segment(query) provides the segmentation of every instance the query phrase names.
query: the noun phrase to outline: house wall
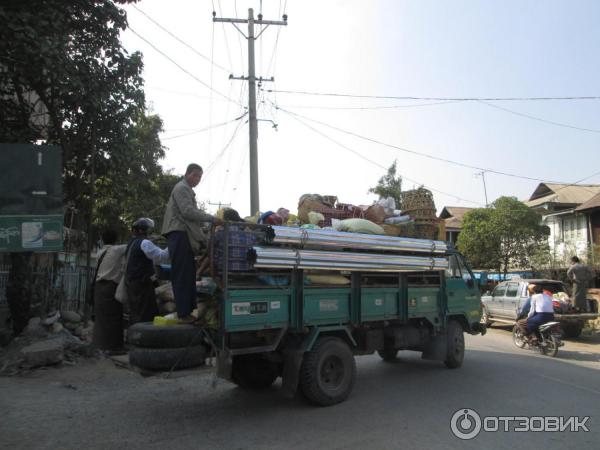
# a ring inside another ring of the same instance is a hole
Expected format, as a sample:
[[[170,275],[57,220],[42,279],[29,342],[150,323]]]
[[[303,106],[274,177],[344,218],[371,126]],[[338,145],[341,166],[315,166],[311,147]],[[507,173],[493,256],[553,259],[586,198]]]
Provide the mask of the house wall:
[[[556,216],[547,216],[543,218],[543,223],[548,226],[550,230],[549,241],[550,248],[557,260],[567,259],[575,254],[585,257],[588,249],[589,239],[588,223],[586,215],[580,214],[565,214]]]

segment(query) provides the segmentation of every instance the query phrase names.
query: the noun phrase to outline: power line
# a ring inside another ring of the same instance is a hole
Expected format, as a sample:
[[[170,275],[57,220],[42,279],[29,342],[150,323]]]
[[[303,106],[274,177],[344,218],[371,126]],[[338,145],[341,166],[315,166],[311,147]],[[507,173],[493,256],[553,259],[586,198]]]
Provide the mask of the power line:
[[[316,92],[289,90],[281,90],[271,89],[266,91],[268,92],[287,94],[294,94],[316,96],[326,96],[335,97],[358,98],[384,99],[407,100],[440,101],[537,101],[560,100],[600,100],[600,96],[576,96],[554,97],[427,97],[405,96],[388,96],[366,95],[362,95],[338,93]]]
[[[290,116],[322,137],[347,150],[364,160],[382,169],[387,170],[388,168],[369,158],[363,155],[359,152],[345,145],[310,125],[294,115]],[[401,176],[402,178],[417,185],[426,187],[432,191],[463,201],[477,205],[484,206],[479,202],[478,202],[462,198],[456,195],[436,189],[402,175]],[[283,110],[281,111],[288,112]]]
[[[243,122],[240,121],[234,131],[231,137],[224,147],[214,160],[209,165],[205,171],[205,177],[209,175],[210,172],[215,165],[220,159],[228,149],[235,138]]]
[[[197,77],[179,64],[169,56],[165,53],[159,49],[153,44],[130,27],[128,29],[157,52],[177,67],[183,72],[204,86],[225,99],[232,102],[242,106],[241,104],[211,87],[211,86]]]
[[[506,108],[481,100],[478,102],[487,106],[501,110],[515,115],[538,121],[544,123],[556,126],[568,128],[583,131],[589,132],[600,133],[600,130],[596,129],[591,129],[570,125],[549,120],[533,116],[528,114],[522,113]]]
[[[445,104],[456,103],[456,101],[439,101],[441,102],[422,103],[418,104],[406,105],[375,106],[367,106],[355,107],[348,106],[338,107],[322,106],[300,105],[282,105],[283,108],[306,109],[329,110],[379,110],[392,109],[413,108],[430,106],[441,105]]]
[[[470,169],[516,178],[539,182],[559,184],[565,184],[558,181],[545,180],[537,178],[509,173],[487,168],[472,165],[460,162],[417,151],[392,144],[387,143],[355,133],[351,131],[345,130],[335,126],[286,110],[275,105],[276,108],[290,115],[296,116],[312,122],[361,139],[373,143],[404,152],[427,158]]]
[[[201,53],[192,46],[177,36],[169,30],[155,20],[151,17],[145,12],[134,4],[131,6],[143,15],[155,25],[192,51],[197,55],[209,62],[214,66],[228,73],[232,73],[228,69],[213,61],[209,58]]]
[[[162,140],[170,140],[178,138],[192,135],[224,126],[226,125],[240,120],[248,114],[245,111],[242,115],[234,119],[224,122],[217,124],[212,125],[186,133],[174,136],[162,138]]]

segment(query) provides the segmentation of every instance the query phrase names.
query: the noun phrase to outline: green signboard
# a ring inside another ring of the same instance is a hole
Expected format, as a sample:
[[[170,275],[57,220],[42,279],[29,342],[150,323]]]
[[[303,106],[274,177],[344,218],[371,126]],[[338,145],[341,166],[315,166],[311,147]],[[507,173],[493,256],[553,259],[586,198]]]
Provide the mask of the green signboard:
[[[62,250],[63,246],[62,162],[62,149],[58,146],[23,144],[0,144],[0,165],[2,172],[0,179],[0,252],[25,252],[30,251],[49,252]]]
[[[63,215],[43,215],[37,216],[31,215],[21,215],[19,216],[0,216],[0,252],[22,252],[26,251],[43,252],[62,251],[63,243]]]

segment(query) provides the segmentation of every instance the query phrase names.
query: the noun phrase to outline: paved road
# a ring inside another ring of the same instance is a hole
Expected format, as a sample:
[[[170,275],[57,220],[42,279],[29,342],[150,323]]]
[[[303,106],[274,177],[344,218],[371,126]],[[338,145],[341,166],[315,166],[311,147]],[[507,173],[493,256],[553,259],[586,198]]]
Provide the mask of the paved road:
[[[513,347],[508,329],[493,329],[485,336],[468,336],[465,364],[459,370],[449,370],[434,362],[423,361],[408,352],[401,353],[401,361],[385,364],[375,355],[358,357],[358,377],[354,392],[345,403],[327,408],[314,408],[299,398],[290,400],[281,397],[276,387],[260,393],[247,392],[222,381],[215,382],[210,373],[176,379],[143,378],[124,369],[118,368],[109,360],[83,362],[74,367],[38,371],[25,377],[0,379],[0,447],[68,449],[91,448],[212,448],[240,449],[261,448],[445,449],[461,448],[532,449],[598,448],[600,433],[600,344],[568,342],[555,359]],[[462,441],[453,436],[450,429],[450,418],[459,408],[472,408],[482,416],[537,416],[541,415],[592,416],[587,425],[591,432],[567,433],[481,432],[474,440]]]

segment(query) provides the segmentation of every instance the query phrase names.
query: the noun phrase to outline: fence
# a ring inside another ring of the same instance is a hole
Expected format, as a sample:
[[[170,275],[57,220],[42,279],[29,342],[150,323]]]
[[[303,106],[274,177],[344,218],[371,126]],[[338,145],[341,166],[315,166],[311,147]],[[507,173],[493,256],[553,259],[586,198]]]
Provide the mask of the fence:
[[[92,272],[85,267],[74,267],[66,266],[57,268],[53,267],[35,270],[32,275],[32,282],[30,287],[32,296],[32,304],[41,304],[47,310],[52,310],[56,309],[77,311],[82,309],[85,303],[87,282],[87,276],[91,276]],[[0,265],[0,305],[6,304],[6,288],[10,269],[10,265]]]

